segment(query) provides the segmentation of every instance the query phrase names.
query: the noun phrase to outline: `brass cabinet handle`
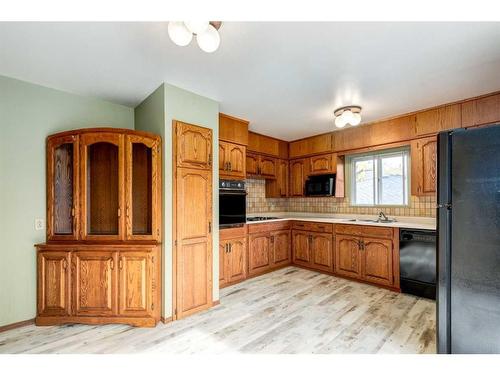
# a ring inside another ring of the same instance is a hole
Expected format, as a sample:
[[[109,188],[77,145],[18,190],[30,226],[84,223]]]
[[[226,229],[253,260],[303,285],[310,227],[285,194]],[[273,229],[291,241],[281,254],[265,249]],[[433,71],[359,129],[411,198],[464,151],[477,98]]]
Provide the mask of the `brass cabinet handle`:
[[[233,163],[229,162],[229,171],[232,171],[232,164]]]
[[[208,224],[208,230],[210,234],[212,231],[212,224],[210,221]]]
[[[120,257],[119,260],[119,269],[123,269],[123,257]]]
[[[114,268],[114,260],[112,257],[110,261],[110,267],[112,271]]]
[[[232,250],[232,243],[227,244],[229,245],[229,251],[231,254]]]
[[[225,253],[228,253],[228,243],[226,243],[224,247],[225,247]]]
[[[211,165],[212,161],[212,157],[211,153],[209,153],[208,158],[208,165]]]
[[[63,264],[62,262],[63,268],[65,271],[67,268],[67,263],[66,259],[63,259]]]
[[[118,213],[117,211],[118,217],[121,217],[121,210],[122,209],[118,208]]]
[[[71,212],[71,216],[74,217],[75,215],[75,209],[76,208],[72,207]]]

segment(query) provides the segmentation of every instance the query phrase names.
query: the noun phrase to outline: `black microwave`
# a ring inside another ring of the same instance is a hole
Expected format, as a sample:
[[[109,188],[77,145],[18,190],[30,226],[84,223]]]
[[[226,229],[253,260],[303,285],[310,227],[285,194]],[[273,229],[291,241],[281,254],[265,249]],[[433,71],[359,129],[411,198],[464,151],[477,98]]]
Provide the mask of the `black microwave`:
[[[323,175],[311,176],[306,180],[305,185],[305,196],[335,196],[335,174],[329,174],[327,175]]]

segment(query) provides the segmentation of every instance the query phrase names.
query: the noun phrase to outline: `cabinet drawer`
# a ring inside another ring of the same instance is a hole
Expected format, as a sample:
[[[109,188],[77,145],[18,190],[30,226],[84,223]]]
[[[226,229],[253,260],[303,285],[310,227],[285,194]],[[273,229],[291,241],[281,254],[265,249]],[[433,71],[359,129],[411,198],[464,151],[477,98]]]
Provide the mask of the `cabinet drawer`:
[[[220,229],[219,232],[219,236],[220,240],[233,239],[231,238],[245,237],[247,234],[247,227],[248,226],[244,225],[240,227],[239,227]]]
[[[293,223],[293,229],[309,231],[328,233],[332,233],[333,231],[333,224],[326,223],[310,222],[300,221],[296,221],[294,222]]]
[[[365,236],[381,238],[385,238],[392,239],[393,235],[393,228],[370,226],[353,225],[345,224],[337,224],[335,229],[336,233],[341,234],[351,235],[358,236]]]
[[[281,221],[277,222],[274,222],[258,224],[254,224],[248,225],[248,233],[250,234],[254,233],[269,232],[279,230],[283,230],[290,229],[290,222],[288,221]]]

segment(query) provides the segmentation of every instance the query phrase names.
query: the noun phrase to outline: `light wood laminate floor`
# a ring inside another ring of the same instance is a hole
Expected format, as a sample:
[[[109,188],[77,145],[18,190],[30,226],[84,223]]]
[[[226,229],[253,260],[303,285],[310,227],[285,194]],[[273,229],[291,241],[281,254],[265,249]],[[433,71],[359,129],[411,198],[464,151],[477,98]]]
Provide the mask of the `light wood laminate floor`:
[[[379,288],[293,267],[288,267],[221,290],[220,305],[205,312],[166,325],[161,323],[155,329],[135,328],[124,325],[107,325],[101,326],[79,325],[44,327],[28,326],[0,333],[0,353],[343,353],[435,353],[435,305],[433,301],[396,293]]]

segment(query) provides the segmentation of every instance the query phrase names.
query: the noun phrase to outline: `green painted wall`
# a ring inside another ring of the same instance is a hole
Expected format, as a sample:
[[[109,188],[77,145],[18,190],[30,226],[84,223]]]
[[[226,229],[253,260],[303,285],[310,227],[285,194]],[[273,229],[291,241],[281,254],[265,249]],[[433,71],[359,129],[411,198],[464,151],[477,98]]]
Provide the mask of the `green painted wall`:
[[[163,237],[164,271],[164,305],[163,317],[170,317],[172,313],[172,207],[173,190],[172,185],[173,180],[172,173],[172,121],[177,120],[213,129],[213,150],[218,150],[218,119],[219,107],[218,102],[213,100],[165,83],[152,94],[140,105],[136,109],[136,129],[153,131],[162,135],[163,145],[163,155],[164,167],[163,171],[164,189],[163,199],[164,211],[164,233]],[[218,249],[218,235],[213,235],[213,300],[219,300],[218,275],[219,270]],[[218,168],[213,168],[213,213],[214,233],[218,233]],[[218,166],[218,152],[213,152],[213,165]],[[163,131],[158,126],[162,118],[160,112],[164,110],[163,125]],[[163,91],[164,104],[162,109],[161,100],[161,91]]]
[[[36,264],[34,244],[45,241],[45,230],[34,231],[34,218],[46,218],[45,183],[45,139],[47,135],[65,130],[97,126],[134,128],[134,109],[96,99],[75,95],[9,78],[0,76],[0,264],[0,326],[33,318],[36,313]]]

